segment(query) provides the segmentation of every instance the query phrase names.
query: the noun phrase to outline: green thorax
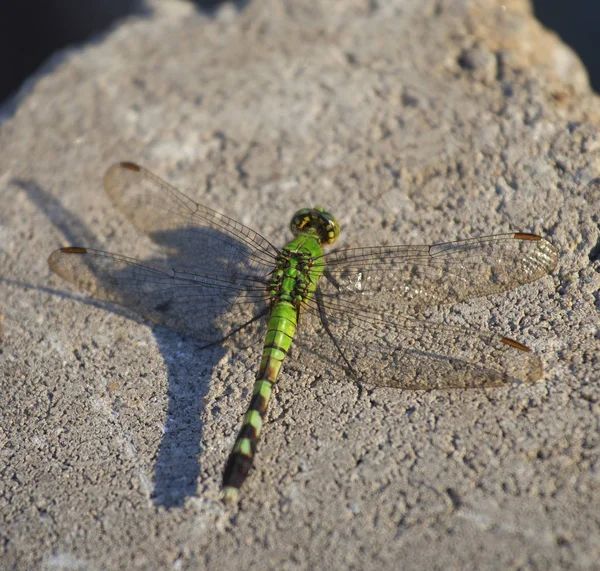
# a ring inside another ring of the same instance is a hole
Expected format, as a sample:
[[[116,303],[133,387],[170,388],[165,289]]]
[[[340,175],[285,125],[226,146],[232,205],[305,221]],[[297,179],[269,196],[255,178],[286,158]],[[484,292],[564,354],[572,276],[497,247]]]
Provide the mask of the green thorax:
[[[298,312],[304,307],[316,290],[317,282],[324,269],[323,246],[331,244],[337,239],[340,229],[337,220],[329,213],[320,207],[309,209],[303,209],[296,212],[291,221],[290,226],[292,232],[295,236],[281,251],[276,262],[276,266],[269,284],[269,294],[274,305],[280,302],[286,302],[292,305]]]
[[[273,304],[280,302],[290,303],[298,312],[304,307],[316,289],[317,282],[323,271],[324,267],[322,255],[324,251],[315,236],[307,234],[298,235],[282,249],[278,257],[269,287],[269,294]]]
[[[290,347],[296,330],[298,315],[308,304],[317,287],[317,283],[324,270],[323,246],[334,242],[339,234],[339,226],[336,220],[322,208],[300,210],[294,216],[290,225],[295,237],[280,252],[276,261],[276,265],[268,285],[268,293],[271,300],[271,308],[261,363],[257,379],[272,382],[276,382],[281,365]]]

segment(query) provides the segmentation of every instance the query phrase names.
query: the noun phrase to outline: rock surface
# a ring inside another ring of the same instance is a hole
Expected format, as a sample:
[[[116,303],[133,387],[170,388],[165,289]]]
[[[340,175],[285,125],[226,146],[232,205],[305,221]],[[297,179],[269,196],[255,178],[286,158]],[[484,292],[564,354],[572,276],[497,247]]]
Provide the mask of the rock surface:
[[[0,309],[4,328],[0,357],[2,566],[6,568],[133,569],[349,569],[593,569],[600,559],[600,346],[598,328],[600,174],[599,143],[600,106],[575,55],[536,22],[526,1],[462,0],[346,0],[254,0],[239,14],[226,6],[213,20],[197,14],[185,2],[162,3],[151,17],[127,20],[95,42],[57,55],[27,86],[0,126]],[[509,294],[472,302],[447,318],[517,338],[541,355],[547,371],[541,383],[484,391],[413,392],[384,389],[365,391],[324,369],[317,374],[292,358],[286,363],[253,471],[235,508],[219,502],[220,474],[248,400],[260,350],[255,340],[199,351],[195,341],[141,322],[115,306],[89,298],[50,273],[45,259],[54,248],[77,243],[136,256],[149,247],[103,194],[102,174],[113,161],[138,161],[202,202],[258,230],[277,245],[286,241],[289,215],[302,205],[323,203],[339,215],[347,245],[384,230],[397,243],[424,243],[515,230],[546,235],[561,252],[556,274]]]

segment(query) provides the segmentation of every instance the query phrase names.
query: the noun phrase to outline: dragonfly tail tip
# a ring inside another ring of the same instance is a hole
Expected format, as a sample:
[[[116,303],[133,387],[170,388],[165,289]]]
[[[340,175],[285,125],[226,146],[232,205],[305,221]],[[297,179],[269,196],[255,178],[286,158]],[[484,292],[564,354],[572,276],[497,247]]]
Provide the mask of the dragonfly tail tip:
[[[238,497],[238,489],[230,486],[225,486],[222,491],[222,500],[226,503],[232,504],[237,503]]]

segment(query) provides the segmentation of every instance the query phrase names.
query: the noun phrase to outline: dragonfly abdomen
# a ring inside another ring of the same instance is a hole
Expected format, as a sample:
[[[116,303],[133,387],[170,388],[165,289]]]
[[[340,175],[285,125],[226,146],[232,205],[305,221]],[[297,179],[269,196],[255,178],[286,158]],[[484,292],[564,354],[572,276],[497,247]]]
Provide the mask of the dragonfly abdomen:
[[[322,263],[314,263],[322,254],[322,249],[316,229],[304,232],[296,231],[296,237],[283,248],[277,259],[276,268],[268,285],[268,291],[272,304],[260,366],[257,375],[250,404],[243,421],[242,426],[226,465],[223,476],[223,498],[228,501],[235,501],[238,495],[238,491],[251,469],[259,438],[273,386],[277,381],[282,364],[290,347],[296,330],[299,314],[315,291],[317,282],[324,269]],[[298,217],[299,223],[317,225],[326,237],[330,232],[334,233],[335,225],[331,226],[327,220],[321,220],[323,212],[310,210]]]
[[[272,387],[277,381],[282,363],[291,345],[295,333],[297,322],[297,310],[290,301],[280,301],[273,306],[269,320],[260,366],[254,386],[251,401],[245,416],[239,433],[226,465],[223,476],[223,496],[225,500],[236,501],[239,489],[246,478],[252,466],[257,444],[272,391]]]

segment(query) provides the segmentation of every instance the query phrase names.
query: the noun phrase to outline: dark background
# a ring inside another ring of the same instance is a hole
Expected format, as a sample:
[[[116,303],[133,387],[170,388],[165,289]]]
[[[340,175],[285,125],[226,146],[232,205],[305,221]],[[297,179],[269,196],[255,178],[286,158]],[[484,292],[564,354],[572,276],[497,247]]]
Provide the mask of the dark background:
[[[70,44],[80,44],[91,36],[106,30],[117,20],[131,14],[148,14],[141,0],[0,0],[0,103],[15,92],[26,78],[30,75],[54,52]],[[600,93],[600,0],[534,0],[535,14],[544,25],[556,31],[580,56],[588,70],[593,88]],[[220,4],[220,0],[195,0],[198,10],[210,13]],[[238,0],[241,7],[245,2]]]

